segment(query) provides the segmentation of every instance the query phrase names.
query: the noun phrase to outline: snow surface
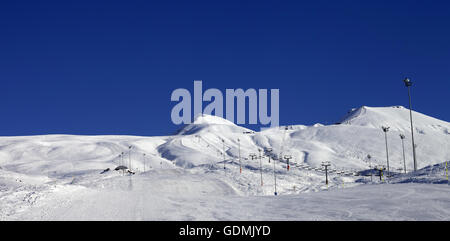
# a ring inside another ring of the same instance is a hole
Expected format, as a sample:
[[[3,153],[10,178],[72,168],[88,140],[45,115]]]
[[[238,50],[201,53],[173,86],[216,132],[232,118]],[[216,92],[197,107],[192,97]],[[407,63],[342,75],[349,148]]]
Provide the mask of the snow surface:
[[[348,113],[339,124],[306,126],[302,125],[272,128],[257,133],[220,118],[206,115],[198,116],[192,124],[186,126],[175,135],[159,137],[46,135],[42,136],[0,137],[0,220],[450,220],[450,194],[445,172],[445,162],[450,160],[450,123],[418,113],[413,112],[417,156],[419,171],[412,173],[412,162],[409,119],[409,110],[402,107],[362,107]],[[378,176],[370,177],[369,166],[386,165],[386,155],[384,133],[381,129],[382,124],[392,127],[388,134],[389,156],[392,177],[380,181]],[[261,161],[249,159],[249,154],[264,154],[264,148],[272,148],[271,161],[263,156]],[[399,134],[404,134],[407,169],[408,173],[404,175],[402,149]],[[321,166],[322,161],[330,161],[329,186],[325,185],[325,174]],[[132,175],[113,170],[120,165],[126,166],[137,173]],[[288,172],[286,160],[280,161],[277,156],[292,155]],[[274,163],[275,168],[278,196],[274,196]],[[241,155],[242,174],[240,173],[239,151]],[[367,157],[368,153],[372,156],[370,163]],[[261,187],[261,172],[264,180]],[[358,172],[366,175],[355,176]]]

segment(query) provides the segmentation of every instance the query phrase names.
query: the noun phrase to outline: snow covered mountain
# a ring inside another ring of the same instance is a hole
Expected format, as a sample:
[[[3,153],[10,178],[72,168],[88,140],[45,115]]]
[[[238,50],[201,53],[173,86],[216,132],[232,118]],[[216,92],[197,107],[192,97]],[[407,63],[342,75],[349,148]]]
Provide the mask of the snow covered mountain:
[[[89,216],[61,216],[64,205],[61,200],[74,197],[70,203],[76,210],[75,200],[98,199],[99,204],[113,207],[120,202],[131,202],[145,210],[145,202],[152,202],[172,210],[171,202],[178,205],[177,196],[189,195],[183,202],[191,202],[192,208],[198,208],[199,202],[212,201],[229,202],[229,198],[248,203],[240,198],[273,195],[276,174],[277,192],[282,196],[322,190],[347,188],[367,183],[370,178],[352,175],[366,170],[375,165],[386,165],[385,139],[381,126],[389,126],[388,139],[390,170],[399,173],[404,171],[401,141],[399,135],[404,133],[407,171],[411,171],[413,166],[411,152],[409,110],[399,106],[387,107],[369,107],[363,106],[348,113],[339,124],[306,126],[302,125],[284,126],[257,132],[241,127],[219,117],[204,115],[198,116],[193,123],[184,127],[175,135],[158,137],[118,136],[89,136],[55,135],[12,137],[0,137],[0,219],[59,219],[118,219],[190,219],[189,214],[164,216],[161,210],[151,210],[139,217],[118,210]],[[413,111],[418,169],[450,161],[450,123]],[[331,162],[330,185],[324,185],[324,173],[320,165],[325,161]],[[137,174],[133,176],[128,176],[112,170],[121,165],[126,166]],[[217,216],[199,216],[193,219],[225,219],[234,217],[221,214]],[[288,169],[286,160],[278,160],[285,155],[292,155]],[[205,200],[198,196],[217,197]],[[210,212],[214,212],[214,205],[209,205]],[[250,158],[250,154],[256,154],[256,159]],[[271,153],[264,153],[269,148],[273,149]],[[61,209],[51,209],[55,205]],[[149,194],[156,193],[158,198]],[[369,163],[367,155],[372,157]],[[81,208],[88,208],[81,203]],[[247,219],[241,216],[236,218]]]
[[[369,127],[378,128],[382,125],[386,125],[397,131],[404,132],[410,132],[410,122],[409,109],[404,108],[403,106],[381,107],[374,108],[372,107],[363,106],[349,112],[341,122],[343,124],[364,126]],[[413,118],[415,130],[418,133],[423,134],[428,131],[434,134],[442,134],[446,135],[450,134],[449,123],[417,112],[413,112]]]

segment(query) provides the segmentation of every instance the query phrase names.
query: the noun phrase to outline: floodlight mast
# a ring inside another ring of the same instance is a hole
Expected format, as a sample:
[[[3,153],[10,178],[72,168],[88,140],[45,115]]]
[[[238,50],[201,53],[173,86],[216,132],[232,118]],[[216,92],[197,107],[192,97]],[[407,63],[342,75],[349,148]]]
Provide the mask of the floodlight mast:
[[[238,140],[239,152],[239,159],[240,173],[242,173],[242,169],[241,158],[240,143],[240,139],[238,137],[237,142]]]
[[[131,151],[132,147],[130,144],[129,149],[129,169],[131,172]]]
[[[405,154],[404,143],[405,135],[401,134],[400,135],[400,136],[402,144],[403,156],[404,171],[405,175],[407,171],[406,170],[406,165]]]
[[[262,158],[261,151],[263,150],[259,149],[258,150],[259,154],[260,166],[260,174],[261,186],[263,186],[263,182],[262,169]]]
[[[276,174],[275,159],[273,162],[274,168],[273,166],[274,178],[274,195],[277,196],[277,185],[276,178]]]
[[[410,88],[412,85],[412,83],[410,79],[408,78],[406,78],[402,81],[404,81],[405,85],[408,89],[409,104],[410,116],[411,131],[412,141],[413,153],[413,157],[414,171],[417,171],[417,168],[416,153],[414,139],[414,132],[412,114],[412,110],[411,97]]]
[[[225,162],[225,141],[226,140],[222,139],[223,147],[223,154],[222,152],[224,165],[224,171],[226,169]]]
[[[281,163],[283,159],[283,154],[284,142],[286,133],[288,129],[288,126],[286,126],[285,125],[284,130],[283,136],[280,148],[279,156],[278,161],[279,159]]]
[[[273,160],[273,166],[274,182],[274,195],[277,196],[277,188],[276,177],[276,173],[275,160]],[[267,154],[269,159],[269,164],[270,162],[270,160],[271,154],[273,150],[272,148],[266,148],[265,150]]]
[[[373,157],[369,154],[368,153],[367,157],[369,161],[369,166],[371,177],[371,182],[373,182],[373,175],[372,171],[371,158]]]
[[[382,129],[385,134],[386,151],[387,159],[387,172],[388,172],[387,176],[390,176],[389,161],[388,145],[387,138],[387,132],[388,132],[390,127],[388,127],[382,126]]]
[[[143,167],[145,173],[146,169],[145,171],[146,163],[146,157],[145,159],[146,154],[144,152],[143,157],[143,161],[144,169]]]

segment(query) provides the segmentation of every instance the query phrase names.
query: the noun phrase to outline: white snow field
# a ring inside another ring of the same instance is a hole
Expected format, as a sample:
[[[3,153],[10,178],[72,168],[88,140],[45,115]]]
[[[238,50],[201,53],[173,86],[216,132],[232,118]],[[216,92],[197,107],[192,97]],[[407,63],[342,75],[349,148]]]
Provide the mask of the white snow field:
[[[258,132],[243,128],[221,118],[207,115],[197,117],[193,124],[185,126],[176,135],[159,137],[115,136],[88,136],[54,135],[14,137],[0,137],[0,220],[450,220],[450,188],[446,174],[446,162],[450,162],[450,123],[418,113],[413,111],[418,168],[418,172],[413,172],[412,147],[410,136],[409,110],[402,107],[363,107],[349,111],[340,124],[307,126],[301,125],[277,127]],[[392,177],[371,175],[369,166],[386,165],[386,152],[383,125],[391,128],[388,133],[389,161]],[[321,165],[323,161],[330,161],[329,185],[325,185],[325,173]],[[406,175],[404,169],[401,140],[399,134],[405,134]],[[131,175],[114,169],[119,166],[125,166],[137,174]],[[276,157],[292,155],[288,171],[286,161]],[[266,148],[271,148],[270,159],[263,155]],[[278,196],[274,195],[275,169]],[[256,159],[249,158],[249,154],[256,154]],[[259,152],[262,156],[260,163]]]

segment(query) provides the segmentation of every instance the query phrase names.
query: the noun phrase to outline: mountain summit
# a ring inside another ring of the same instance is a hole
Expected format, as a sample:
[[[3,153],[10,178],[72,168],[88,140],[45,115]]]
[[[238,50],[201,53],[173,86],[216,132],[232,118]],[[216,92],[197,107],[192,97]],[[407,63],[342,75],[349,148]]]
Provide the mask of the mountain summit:
[[[363,106],[357,109],[353,109],[342,119],[341,124],[363,126],[367,127],[380,128],[383,126],[389,126],[393,130],[404,132],[410,132],[410,110],[402,106],[380,107],[371,107]],[[450,134],[450,125],[449,123],[423,114],[415,111],[412,111],[413,120],[415,131],[421,133],[430,132],[444,134]]]

